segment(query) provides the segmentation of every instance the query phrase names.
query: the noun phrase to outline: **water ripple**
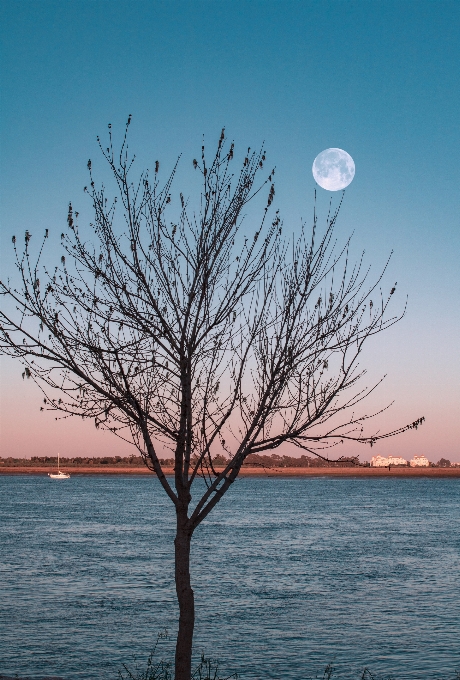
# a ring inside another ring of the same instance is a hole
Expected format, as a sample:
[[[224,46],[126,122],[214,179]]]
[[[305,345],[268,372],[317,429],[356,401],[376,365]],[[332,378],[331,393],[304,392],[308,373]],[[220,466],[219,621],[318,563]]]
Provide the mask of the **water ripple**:
[[[338,666],[348,669],[345,678],[367,665],[377,674],[391,674],[399,680],[429,680],[453,677],[460,664],[459,644],[460,486],[456,479],[334,479],[326,478],[240,479],[196,534],[193,546],[193,579],[197,603],[196,646],[221,659],[229,672],[238,670],[244,678],[307,679],[334,657]],[[81,476],[60,484],[40,476],[0,476],[0,672],[12,675],[60,675],[69,680],[115,680],[122,661],[145,658],[159,630],[166,626],[174,633],[177,612],[173,580],[174,510],[154,478]],[[164,654],[171,654],[172,642],[165,642]]]

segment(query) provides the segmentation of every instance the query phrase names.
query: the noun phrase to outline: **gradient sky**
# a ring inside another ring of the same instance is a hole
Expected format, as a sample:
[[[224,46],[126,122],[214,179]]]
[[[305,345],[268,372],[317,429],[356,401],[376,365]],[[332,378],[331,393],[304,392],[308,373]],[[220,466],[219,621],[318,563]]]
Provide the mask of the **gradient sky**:
[[[265,140],[269,164],[277,167],[276,202],[289,232],[297,230],[301,218],[311,217],[314,182],[310,171],[314,157],[326,147],[340,147],[353,155],[357,173],[347,192],[337,231],[340,240],[353,231],[354,255],[364,249],[376,275],[394,249],[386,285],[399,284],[395,308],[401,309],[408,294],[408,314],[397,326],[371,343],[364,361],[372,378],[388,375],[373,404],[396,403],[381,421],[382,428],[392,428],[425,415],[427,422],[421,429],[356,452],[365,460],[374,454],[426,455],[434,462],[443,456],[460,462],[460,345],[459,124],[460,5],[458,1],[370,2],[191,0],[184,2],[21,1],[3,0],[1,7],[1,276],[11,272],[11,236],[27,229],[38,236],[49,227],[55,256],[70,199],[77,210],[84,210],[87,158],[97,159],[96,135],[103,135],[109,122],[120,132],[129,113],[133,114],[130,138],[140,166],[151,166],[158,157],[165,169],[183,152],[185,168],[199,152],[203,133],[210,146],[215,145],[222,126],[241,149],[258,146]],[[31,381],[21,381],[21,365],[1,359],[1,456],[41,455],[128,455],[133,449],[86,423],[54,420],[52,415],[39,413],[41,396]]]

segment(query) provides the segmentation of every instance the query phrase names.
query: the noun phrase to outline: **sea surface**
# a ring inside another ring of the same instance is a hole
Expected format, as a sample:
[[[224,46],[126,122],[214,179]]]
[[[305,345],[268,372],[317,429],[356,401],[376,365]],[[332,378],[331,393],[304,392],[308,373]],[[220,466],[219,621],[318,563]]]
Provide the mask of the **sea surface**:
[[[425,680],[452,680],[460,666],[460,479],[404,478],[256,478],[239,479],[194,535],[192,557],[192,576],[196,598],[196,650],[218,659],[227,675],[237,670],[241,679],[306,680],[321,675],[327,663],[333,661],[339,678],[355,679],[366,665],[376,677]],[[68,481],[54,481],[42,475],[0,476],[0,674],[40,677],[57,674],[68,680],[115,680],[122,665],[143,667],[159,631],[167,628],[172,638],[159,641],[158,657],[172,658],[177,612],[173,579],[174,508],[154,477],[74,476]]]

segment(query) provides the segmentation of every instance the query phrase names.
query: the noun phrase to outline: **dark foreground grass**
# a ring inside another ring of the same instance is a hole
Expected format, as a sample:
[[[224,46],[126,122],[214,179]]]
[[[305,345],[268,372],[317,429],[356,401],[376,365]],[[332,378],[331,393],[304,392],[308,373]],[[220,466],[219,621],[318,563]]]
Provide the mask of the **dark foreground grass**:
[[[169,638],[168,630],[164,630],[158,634],[156,642],[147,660],[146,667],[141,670],[138,666],[132,671],[123,663],[123,671],[119,671],[119,680],[173,680],[174,676],[172,663],[161,659],[155,660],[156,651],[160,641]],[[231,678],[237,680],[238,676],[236,673],[223,677],[219,669],[219,662],[207,657],[202,653],[200,661],[193,671],[191,680],[231,680]]]
[[[123,671],[119,671],[119,680],[174,680],[173,664],[162,659],[155,660],[156,653],[160,641],[169,637],[167,630],[159,633],[154,647],[147,660],[146,666],[142,670],[136,665],[135,669],[131,670],[123,663]],[[325,669],[313,678],[299,678],[299,680],[398,680],[397,676],[380,676],[373,674],[369,668],[364,668],[356,674],[339,667],[336,663],[329,662]],[[220,671],[219,661],[202,655],[200,661],[193,670],[191,680],[239,680],[244,680],[236,673],[228,675]],[[439,676],[428,680],[460,680],[460,672],[456,671],[453,676]]]
[[[123,664],[124,671],[119,671],[119,680],[174,680],[172,663],[161,660],[155,663],[152,654],[148,657],[146,668],[142,670],[136,667],[133,671]],[[331,663],[326,666],[325,670],[314,678],[299,678],[299,680],[398,680],[396,676],[376,676],[369,669],[365,668],[357,674],[351,674],[344,669],[338,669]],[[239,676],[235,673],[229,676],[221,673],[218,662],[202,655],[201,660],[192,673],[192,680],[238,680]],[[460,680],[460,672],[456,671],[454,676],[439,676],[428,680]],[[17,675],[11,676],[5,676],[0,673],[0,680],[32,680],[28,678],[21,678]],[[64,680],[55,676],[47,676],[44,680]]]
[[[124,674],[119,671],[119,680],[173,680],[174,676],[172,663],[161,660],[156,663],[149,655],[146,668],[142,670],[136,669],[133,673],[124,664]],[[353,674],[337,667],[330,662],[321,673],[309,678],[299,678],[299,680],[398,680],[397,676],[381,676],[375,675],[367,668]],[[192,673],[192,680],[218,680],[243,679],[236,673],[227,676],[220,671],[218,661],[202,655],[200,662]],[[455,676],[431,678],[429,680],[460,680],[460,672],[455,672]]]
[[[130,669],[125,663],[122,670],[118,671],[118,680],[174,680],[174,664],[161,658],[156,659],[158,646],[160,641],[169,637],[168,633],[165,631],[158,634],[154,647],[142,668],[134,660],[134,668]],[[369,668],[364,668],[356,674],[330,661],[324,669],[313,677],[303,677],[298,680],[398,680],[397,676],[384,676],[373,674]],[[200,660],[192,671],[191,680],[245,680],[235,672],[229,675],[222,672],[219,661],[206,656],[202,654]],[[460,680],[460,672],[456,671],[453,675],[428,678],[420,678],[420,680]],[[21,678],[17,675],[13,676],[5,676],[0,673],[0,680],[32,680],[28,678]],[[44,680],[63,680],[62,678],[47,676]]]

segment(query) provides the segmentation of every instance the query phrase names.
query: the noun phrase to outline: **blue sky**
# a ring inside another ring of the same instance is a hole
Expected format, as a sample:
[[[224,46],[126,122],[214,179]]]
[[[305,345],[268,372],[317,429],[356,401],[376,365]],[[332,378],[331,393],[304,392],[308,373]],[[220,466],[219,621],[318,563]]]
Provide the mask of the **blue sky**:
[[[158,157],[165,169],[182,153],[183,175],[200,148],[203,133],[208,146],[213,147],[223,125],[240,150],[265,143],[269,163],[277,166],[276,203],[290,232],[311,215],[314,183],[310,170],[314,157],[326,147],[340,147],[353,155],[357,175],[347,191],[337,235],[343,240],[353,230],[355,255],[364,249],[377,274],[393,248],[388,284],[398,281],[399,306],[409,296],[408,315],[397,327],[371,345],[366,361],[372,376],[389,373],[378,402],[397,401],[383,425],[390,427],[425,414],[428,423],[420,431],[381,445],[378,452],[423,453],[436,460],[442,455],[460,461],[458,413],[460,376],[458,341],[460,334],[459,216],[459,119],[460,10],[458,1],[276,2],[237,1],[139,2],[16,2],[2,2],[1,103],[1,219],[2,271],[10,272],[10,236],[27,228],[38,234],[49,228],[57,243],[70,199],[78,210],[85,207],[86,159],[97,158],[96,136],[104,134],[109,121],[120,134],[128,113],[134,114],[130,137],[141,166],[151,166]],[[43,427],[36,412],[39,397],[20,379],[21,367],[2,361],[3,446],[0,455],[31,455],[29,449]],[[23,408],[30,410],[30,433],[13,433],[14,413]],[[56,431],[64,425],[49,423],[44,446],[56,447]],[[112,451],[114,442],[91,433],[93,447]],[[319,197],[326,206],[328,194]]]

